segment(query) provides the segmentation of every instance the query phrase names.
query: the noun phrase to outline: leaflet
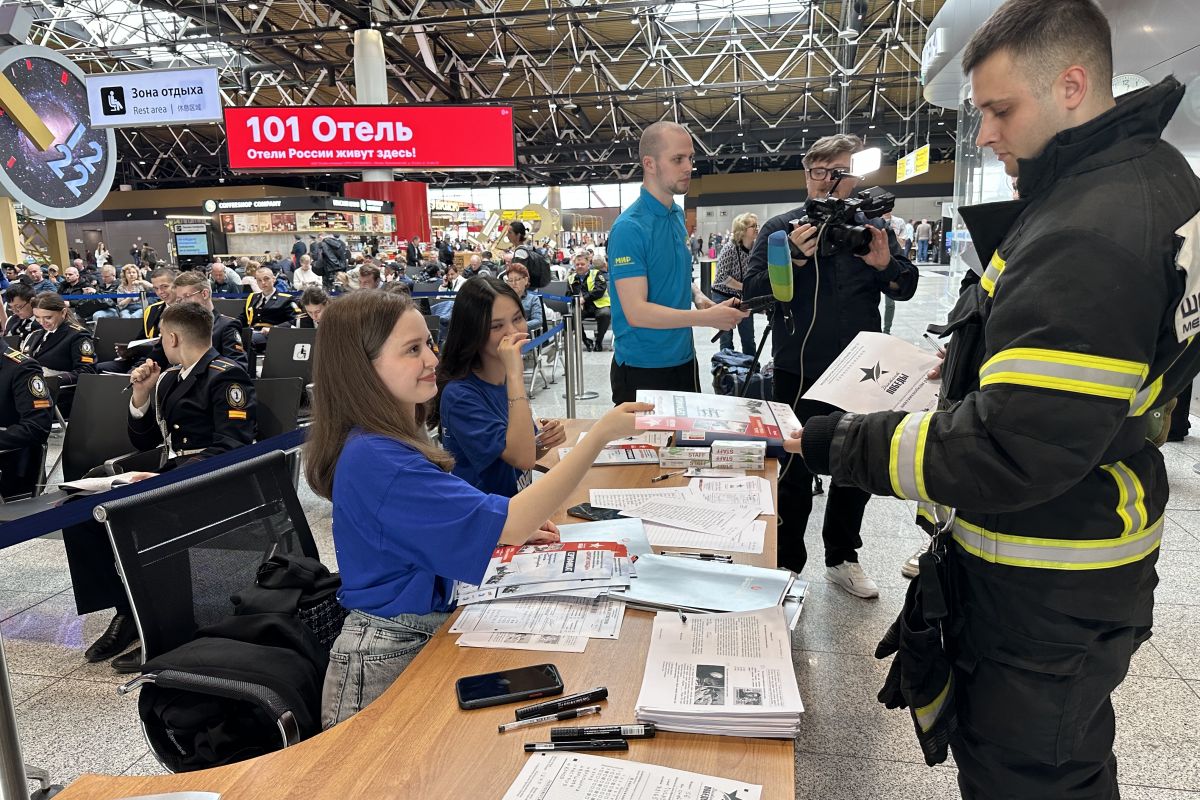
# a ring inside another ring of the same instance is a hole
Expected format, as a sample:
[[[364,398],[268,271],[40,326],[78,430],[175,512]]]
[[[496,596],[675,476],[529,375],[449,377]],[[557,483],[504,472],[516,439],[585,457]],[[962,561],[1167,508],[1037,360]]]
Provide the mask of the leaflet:
[[[634,518],[622,518],[613,520],[568,524],[559,526],[560,538],[563,542],[598,541],[610,541],[624,545],[631,559],[651,553],[652,549],[647,537],[642,520]]]
[[[652,403],[655,411],[638,414],[635,423],[637,430],[675,431],[675,446],[704,446],[718,440],[760,440],[766,442],[769,456],[782,456],[782,441],[803,427],[789,405],[759,399],[699,393],[662,390],[637,390],[636,401]]]
[[[658,465],[658,450],[650,445],[638,445],[608,448],[603,448],[593,462],[593,466],[605,466]],[[559,459],[565,459],[573,448],[563,447],[557,450]]]
[[[788,570],[770,569],[741,564],[730,564],[656,555],[649,555],[638,559],[638,577],[622,596],[629,605],[653,608],[687,609],[718,612],[743,611],[772,607],[780,604],[794,577]]]
[[[689,500],[675,501],[647,501],[636,507],[621,509],[626,515],[686,529],[729,537],[736,536],[758,516],[758,508],[720,506],[699,502],[694,497]]]
[[[613,559],[617,556],[626,558],[627,554],[624,547],[613,542],[556,542],[558,543],[515,546],[507,545],[497,547],[481,582],[482,588],[497,586],[501,587],[544,582],[597,580],[611,578],[614,573]]]
[[[531,755],[502,800],[762,800],[762,785],[693,773],[650,764],[601,757],[579,752],[539,753]]]
[[[732,479],[712,478],[697,478],[689,481],[689,488],[706,502],[712,505],[743,507],[757,507],[759,515],[774,515],[776,512],[769,481],[761,477],[752,476]]]
[[[589,503],[597,507],[623,510],[635,507],[651,500],[673,500],[685,502],[694,499],[694,495],[685,487],[665,487],[667,488],[622,489],[618,488],[608,489],[590,489],[589,494]]]
[[[745,553],[763,553],[766,530],[766,521],[756,520],[735,536],[725,536],[694,531],[645,521],[646,536],[653,546]]]
[[[929,380],[927,372],[940,363],[936,356],[896,337],[885,334],[865,331],[859,333],[802,397],[824,402],[846,411],[865,413],[881,411],[923,411],[936,407],[941,382]]]
[[[584,652],[589,640],[587,636],[566,636],[550,634],[506,633],[473,632],[461,635],[457,641],[457,646],[494,649],[510,649],[561,652]]]
[[[605,597],[593,600],[584,598],[566,598],[555,595],[505,600],[479,605],[470,605],[464,609],[450,629],[450,633],[500,633],[547,634],[578,637],[616,639],[619,635],[625,604],[620,600]]]

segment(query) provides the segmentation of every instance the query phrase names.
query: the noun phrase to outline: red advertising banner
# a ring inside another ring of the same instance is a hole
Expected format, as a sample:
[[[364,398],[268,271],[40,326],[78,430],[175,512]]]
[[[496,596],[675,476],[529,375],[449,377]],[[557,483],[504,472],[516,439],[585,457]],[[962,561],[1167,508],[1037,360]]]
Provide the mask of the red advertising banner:
[[[277,171],[380,168],[437,170],[513,169],[516,163],[512,107],[474,106],[381,106],[249,107],[224,108],[229,164],[233,170],[268,170]]]

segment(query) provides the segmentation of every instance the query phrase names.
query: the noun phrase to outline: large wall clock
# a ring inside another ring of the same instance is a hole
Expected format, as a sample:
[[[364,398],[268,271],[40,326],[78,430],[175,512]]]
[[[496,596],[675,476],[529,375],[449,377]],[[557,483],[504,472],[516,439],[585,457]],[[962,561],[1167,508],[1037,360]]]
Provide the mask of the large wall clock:
[[[21,45],[0,50],[0,74],[17,91],[0,114],[0,190],[33,212],[58,221],[83,217],[98,207],[110,191],[116,167],[116,144],[113,130],[92,128],[83,72],[66,57],[51,49],[37,46]],[[37,125],[30,117],[35,114],[54,137],[45,151],[24,132]]]

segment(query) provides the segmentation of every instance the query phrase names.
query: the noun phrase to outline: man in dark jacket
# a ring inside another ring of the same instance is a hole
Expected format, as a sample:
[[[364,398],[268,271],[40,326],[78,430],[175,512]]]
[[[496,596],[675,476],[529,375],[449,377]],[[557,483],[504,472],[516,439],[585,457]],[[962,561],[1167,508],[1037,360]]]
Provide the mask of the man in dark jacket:
[[[0,498],[8,500],[31,494],[40,478],[38,473],[42,460],[42,448],[46,445],[53,420],[52,401],[38,361],[14,349],[4,347],[0,359]]]
[[[862,257],[843,247],[828,257],[817,252],[818,228],[805,222],[804,206],[772,218],[762,226],[749,257],[743,289],[745,299],[772,294],[767,271],[767,240],[774,231],[789,231],[795,294],[790,304],[775,304],[772,349],[775,366],[773,389],[776,401],[793,406],[801,420],[833,410],[828,405],[799,398],[861,331],[880,331],[880,294],[908,301],[916,290],[918,273],[900,249],[890,228],[879,220],[871,220],[868,229],[873,237],[870,253]],[[827,577],[853,595],[865,598],[878,597],[878,588],[858,563],[857,551],[862,545],[860,529],[869,493],[851,486],[834,485],[830,490],[822,529]],[[801,459],[792,458],[782,473],[779,486],[779,564],[799,573],[808,559],[804,536],[812,506],[812,476]],[[857,180],[849,174],[852,154],[861,148],[861,142],[854,136],[836,135],[820,138],[804,158],[808,198],[848,198],[857,188]],[[855,224],[869,222],[860,214]]]
[[[1200,372],[1196,309],[1200,300],[1200,182],[1183,156],[1160,138],[1185,93],[1174,77],[1113,100],[1111,35],[1105,15],[1089,0],[1008,0],[975,34],[961,57],[981,116],[977,145],[993,149],[1009,176],[1020,178],[1020,200],[960,209],[987,269],[966,284],[949,321],[954,330],[942,372],[944,402],[937,412],[840,414],[811,418],[800,443],[810,469],[871,492],[918,500],[940,526],[933,553],[923,557],[901,621],[881,653],[900,651],[881,699],[911,707],[928,764],[944,759],[950,741],[963,798],[1067,798],[1098,800],[1118,797],[1111,694],[1126,676],[1134,650],[1149,637],[1168,485],[1162,457],[1146,438],[1148,413],[1174,396]]]
[[[300,235],[295,235],[295,240],[291,250],[292,271],[298,268],[302,257],[308,254],[308,247],[302,239]]]

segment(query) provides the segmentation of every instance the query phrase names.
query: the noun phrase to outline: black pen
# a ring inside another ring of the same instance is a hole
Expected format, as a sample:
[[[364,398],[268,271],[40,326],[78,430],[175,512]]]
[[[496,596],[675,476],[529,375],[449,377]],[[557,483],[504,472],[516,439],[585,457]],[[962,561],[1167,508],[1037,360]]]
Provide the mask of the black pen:
[[[524,752],[555,751],[606,751],[629,750],[629,745],[625,739],[599,739],[595,740],[584,740],[564,742],[533,742],[524,744]]]
[[[666,473],[652,478],[650,482],[655,483],[671,478],[685,475],[688,470],[684,470],[670,473]]]
[[[665,551],[662,555],[698,560],[730,563],[732,560],[732,556],[725,554],[694,552],[687,552]]]
[[[531,725],[554,721],[562,721],[600,713],[601,709],[600,705],[595,705],[582,708],[570,710],[498,725],[498,731],[502,733]]]
[[[594,703],[598,701],[607,699],[609,690],[605,687],[598,687],[583,692],[532,705],[519,708],[515,710],[515,719],[519,721],[567,710]]]
[[[944,358],[946,354],[945,349],[932,337],[928,333],[924,333],[923,338],[929,342],[935,349],[938,355]]]

